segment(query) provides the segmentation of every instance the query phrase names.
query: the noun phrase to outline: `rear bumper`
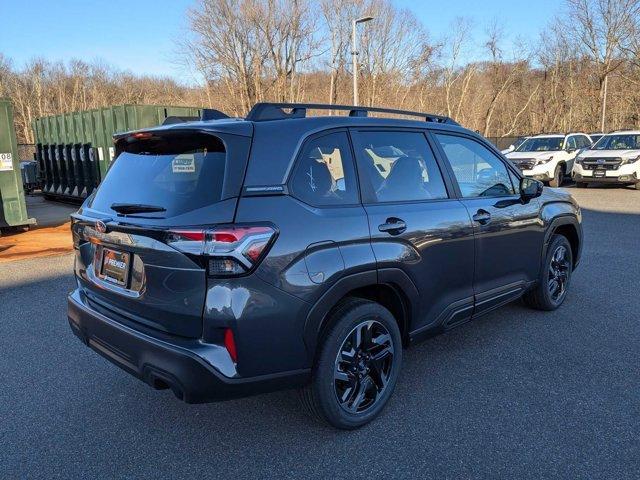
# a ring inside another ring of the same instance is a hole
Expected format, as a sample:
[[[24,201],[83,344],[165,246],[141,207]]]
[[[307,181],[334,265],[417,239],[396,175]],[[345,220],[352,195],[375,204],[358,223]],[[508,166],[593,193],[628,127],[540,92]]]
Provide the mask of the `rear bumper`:
[[[188,403],[200,403],[222,400],[304,385],[310,378],[310,370],[300,370],[246,378],[237,376],[231,377],[224,375],[221,371],[230,372],[228,355],[222,346],[204,343],[198,340],[187,340],[176,338],[158,338],[123,325],[91,307],[81,293],[77,289],[68,296],[68,318],[71,329],[85,344],[110,361],[156,389],[170,388],[178,398]]]

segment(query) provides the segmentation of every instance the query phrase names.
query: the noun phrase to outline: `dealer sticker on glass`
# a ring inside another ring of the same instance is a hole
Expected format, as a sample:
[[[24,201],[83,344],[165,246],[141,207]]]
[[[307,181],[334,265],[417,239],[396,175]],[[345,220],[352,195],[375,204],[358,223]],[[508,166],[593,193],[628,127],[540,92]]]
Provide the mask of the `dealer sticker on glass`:
[[[172,169],[173,173],[195,173],[196,170],[195,165],[195,160],[193,156],[187,155],[177,155],[172,161]]]
[[[12,153],[0,153],[0,171],[11,171],[13,170],[13,166]]]

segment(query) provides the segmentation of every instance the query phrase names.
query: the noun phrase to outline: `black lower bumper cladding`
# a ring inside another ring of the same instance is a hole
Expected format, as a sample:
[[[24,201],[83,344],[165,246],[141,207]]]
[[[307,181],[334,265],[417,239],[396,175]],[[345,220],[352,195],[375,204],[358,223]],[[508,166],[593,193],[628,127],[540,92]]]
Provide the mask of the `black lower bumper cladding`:
[[[203,403],[241,397],[291,387],[301,386],[309,380],[310,372],[306,370],[279,373],[248,378],[238,377],[231,378],[224,375],[212,363],[224,347],[216,345],[203,345],[200,341],[193,340],[193,348],[186,347],[184,341],[173,344],[163,339],[158,339],[124,325],[91,308],[84,300],[82,294],[77,290],[68,296],[68,319],[72,330],[85,344],[110,361],[156,389],[170,388],[178,398],[188,403]]]

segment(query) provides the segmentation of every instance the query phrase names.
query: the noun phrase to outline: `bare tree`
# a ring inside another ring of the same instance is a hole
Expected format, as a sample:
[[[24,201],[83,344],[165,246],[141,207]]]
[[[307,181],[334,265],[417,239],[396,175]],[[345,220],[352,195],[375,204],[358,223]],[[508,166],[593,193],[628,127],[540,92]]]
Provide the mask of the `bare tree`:
[[[331,105],[337,103],[338,93],[338,81],[341,75],[344,76],[346,72],[345,68],[347,62],[347,58],[350,53],[350,39],[351,21],[364,15],[364,2],[361,0],[321,0],[320,4],[323,18],[326,26],[328,39],[330,44],[330,53],[327,61],[330,71],[330,81],[328,101]]]
[[[640,0],[566,0],[573,24],[558,21],[546,27],[535,51],[508,40],[497,23],[489,26],[483,41],[485,60],[470,60],[472,39],[470,21],[456,21],[442,42],[431,42],[423,25],[411,12],[397,8],[390,0],[199,0],[189,14],[189,31],[180,45],[189,68],[204,80],[199,84],[184,85],[171,79],[136,75],[101,63],[74,59],[63,63],[36,58],[18,67],[0,54],[0,94],[13,100],[17,134],[21,142],[33,141],[32,120],[47,115],[126,103],[152,103],[216,107],[241,117],[257,100],[274,100],[345,103],[350,101],[350,22],[359,16],[372,15],[376,19],[360,28],[362,97],[366,104],[445,113],[489,137],[574,129],[596,131],[606,98],[609,129],[640,127],[640,15],[635,14]]]
[[[475,72],[475,64],[461,65],[462,57],[465,53],[469,39],[471,26],[471,22],[467,19],[459,17],[453,23],[450,28],[451,33],[445,37],[443,50],[445,55],[443,73],[443,81],[445,94],[446,110],[448,116],[453,117],[460,118],[463,103],[467,94],[470,82]],[[457,104],[454,109],[454,87],[459,87],[459,92]]]
[[[396,89],[401,88],[423,71],[432,59],[434,54],[434,48],[430,43],[425,29],[412,12],[406,9],[398,10],[389,0],[371,0],[365,7],[365,11],[375,18],[362,32],[360,51],[362,55],[361,63],[363,80],[363,89],[367,94],[367,103],[371,105],[377,102],[380,97],[381,83],[391,82]]]
[[[624,63],[623,48],[630,40],[634,33],[634,27],[640,14],[640,1],[636,0],[566,0],[568,11],[567,20],[563,23],[564,27],[574,41],[581,47],[584,54],[593,61],[598,81],[601,106],[601,127],[604,132],[605,124],[608,80],[611,73],[616,71]]]
[[[185,41],[185,46],[192,60],[194,67],[198,69],[206,81],[213,80],[222,81],[228,89],[228,94],[232,96],[239,95],[241,100],[241,109],[247,111],[260,97],[260,87],[259,82],[264,64],[268,54],[266,47],[260,40],[259,32],[255,26],[255,19],[258,14],[259,4],[256,0],[241,1],[237,0],[200,0],[198,4],[188,12],[190,28],[194,37]]]

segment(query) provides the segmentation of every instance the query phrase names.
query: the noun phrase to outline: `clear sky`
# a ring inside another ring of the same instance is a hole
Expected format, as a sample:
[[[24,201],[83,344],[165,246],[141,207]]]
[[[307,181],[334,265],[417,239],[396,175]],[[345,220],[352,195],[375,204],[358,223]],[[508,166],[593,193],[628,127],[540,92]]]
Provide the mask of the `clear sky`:
[[[104,0],[0,0],[0,52],[12,59],[18,67],[33,57],[41,57],[51,60],[68,60],[72,58],[87,60],[100,60],[119,68],[141,74],[167,75],[189,83],[194,79],[186,76],[176,64],[176,41],[184,34],[186,27],[185,12],[195,0]],[[455,17],[467,17],[475,24],[473,33],[479,44],[486,26],[495,20],[503,26],[507,41],[504,46],[507,51],[517,37],[534,43],[547,23],[562,12],[562,0],[395,0],[396,5],[411,9],[425,25],[432,38],[437,39],[446,34]]]

